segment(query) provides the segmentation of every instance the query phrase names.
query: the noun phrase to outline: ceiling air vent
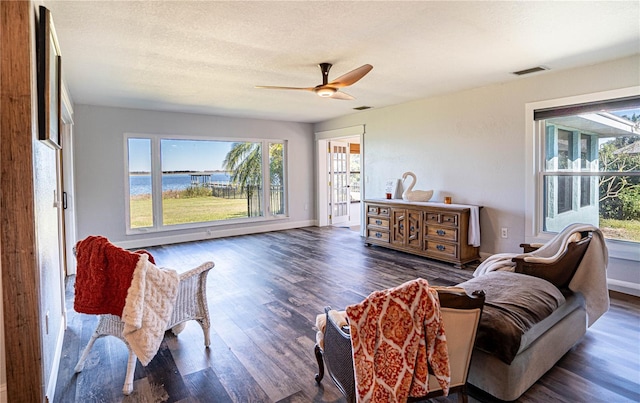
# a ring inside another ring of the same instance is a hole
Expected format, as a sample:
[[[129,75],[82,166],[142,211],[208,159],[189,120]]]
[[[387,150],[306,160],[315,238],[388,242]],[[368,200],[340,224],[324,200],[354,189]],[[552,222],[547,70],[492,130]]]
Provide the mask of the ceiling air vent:
[[[373,107],[367,106],[362,106],[353,108],[355,110],[364,110],[372,108]]]
[[[549,68],[547,67],[541,66],[539,66],[535,67],[518,71],[511,73],[520,76],[529,74],[542,71],[549,70]]]

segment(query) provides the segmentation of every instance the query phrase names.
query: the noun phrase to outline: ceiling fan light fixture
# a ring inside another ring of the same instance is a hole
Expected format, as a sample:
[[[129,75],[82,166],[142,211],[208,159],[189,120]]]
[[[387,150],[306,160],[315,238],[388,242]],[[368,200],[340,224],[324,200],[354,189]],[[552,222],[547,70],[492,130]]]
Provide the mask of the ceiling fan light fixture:
[[[337,89],[329,87],[321,87],[323,88],[318,88],[315,90],[316,94],[320,96],[321,97],[331,97],[337,90]]]
[[[358,81],[368,73],[373,68],[370,64],[366,64],[339,77],[333,81],[329,82],[328,77],[328,72],[331,67],[331,63],[321,63],[319,65],[322,75],[322,84],[317,85],[314,87],[298,87],[276,86],[258,86],[255,88],[287,90],[297,90],[310,91],[315,93],[321,97],[342,100],[351,100],[356,99],[352,96],[339,90],[339,89],[350,86]]]

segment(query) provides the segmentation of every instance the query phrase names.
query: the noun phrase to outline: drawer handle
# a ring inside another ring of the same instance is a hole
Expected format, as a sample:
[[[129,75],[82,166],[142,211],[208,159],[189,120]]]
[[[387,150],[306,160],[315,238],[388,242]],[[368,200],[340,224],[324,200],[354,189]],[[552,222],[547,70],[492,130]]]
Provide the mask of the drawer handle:
[[[382,225],[382,221],[378,219],[379,220],[377,220],[374,222],[378,225]]]
[[[447,222],[451,222],[452,220],[453,219],[449,217],[445,219]]]
[[[378,232],[376,232],[375,235],[376,238],[380,238],[382,237],[382,233]]]
[[[441,229],[439,229],[436,231],[437,235],[444,236],[446,233],[447,232]]]
[[[447,248],[445,246],[441,245],[437,245],[436,247],[439,251],[443,251]]]
[[[403,224],[399,224],[399,229],[402,230],[404,229],[404,225]]]
[[[410,231],[415,231],[415,227],[414,226],[410,226]]]

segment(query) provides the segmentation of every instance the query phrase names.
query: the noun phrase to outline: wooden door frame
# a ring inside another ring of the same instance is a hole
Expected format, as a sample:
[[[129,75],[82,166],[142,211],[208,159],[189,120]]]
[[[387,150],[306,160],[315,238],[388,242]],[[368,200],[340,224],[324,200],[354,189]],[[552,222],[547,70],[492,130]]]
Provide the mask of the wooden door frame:
[[[11,1],[1,0],[0,5],[0,45],[2,52],[0,63],[0,108],[2,112],[0,127],[0,185],[3,191],[0,196],[0,266],[2,273],[2,285],[4,328],[4,342],[6,369],[8,402],[40,402],[46,400],[44,387],[41,325],[39,317],[40,297],[40,287],[36,241],[33,165],[33,142],[37,135],[34,115],[36,111],[35,76],[35,7],[31,1]]]
[[[315,132],[316,152],[316,214],[318,226],[325,226],[330,225],[328,215],[328,192],[324,178],[327,171],[327,164],[326,159],[328,143],[331,140],[338,140],[351,137],[360,137],[361,173],[361,203],[364,203],[364,198],[366,182],[365,169],[364,143],[365,137],[365,125],[358,125],[339,129]],[[364,221],[364,209],[360,208],[360,218],[362,224]],[[364,235],[364,225],[361,225],[361,235]]]

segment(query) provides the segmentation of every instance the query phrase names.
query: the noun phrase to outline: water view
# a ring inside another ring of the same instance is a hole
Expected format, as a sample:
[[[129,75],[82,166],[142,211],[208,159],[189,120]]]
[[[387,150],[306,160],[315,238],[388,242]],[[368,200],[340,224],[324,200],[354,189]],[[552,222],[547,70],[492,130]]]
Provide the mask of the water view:
[[[186,189],[191,186],[191,178],[190,174],[162,174],[162,191],[177,191]],[[130,175],[130,195],[136,195],[151,194],[151,175],[139,175]],[[228,174],[221,172],[211,173],[211,183],[222,185],[226,185],[230,182],[230,177]]]

